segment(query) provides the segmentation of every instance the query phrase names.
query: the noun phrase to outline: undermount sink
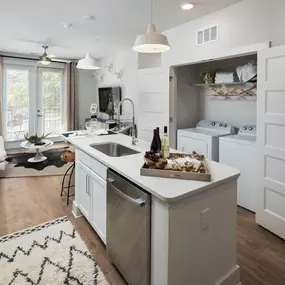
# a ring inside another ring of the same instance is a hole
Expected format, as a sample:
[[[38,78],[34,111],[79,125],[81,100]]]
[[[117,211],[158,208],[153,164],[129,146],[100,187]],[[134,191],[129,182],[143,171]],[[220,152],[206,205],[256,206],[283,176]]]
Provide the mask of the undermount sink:
[[[119,157],[131,155],[139,153],[139,152],[130,148],[124,146],[120,144],[114,143],[103,143],[99,144],[92,144],[89,146],[111,157]]]

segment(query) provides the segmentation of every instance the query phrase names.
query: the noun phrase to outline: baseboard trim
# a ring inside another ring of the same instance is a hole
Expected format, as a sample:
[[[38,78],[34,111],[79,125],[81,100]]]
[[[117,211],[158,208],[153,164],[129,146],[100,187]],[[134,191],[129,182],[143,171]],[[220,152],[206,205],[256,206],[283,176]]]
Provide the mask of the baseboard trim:
[[[240,267],[238,265],[234,265],[236,266],[230,271],[222,278],[214,285],[241,285],[240,278]]]
[[[72,206],[72,213],[76,219],[83,216],[83,215],[77,204],[75,200],[74,199]]]

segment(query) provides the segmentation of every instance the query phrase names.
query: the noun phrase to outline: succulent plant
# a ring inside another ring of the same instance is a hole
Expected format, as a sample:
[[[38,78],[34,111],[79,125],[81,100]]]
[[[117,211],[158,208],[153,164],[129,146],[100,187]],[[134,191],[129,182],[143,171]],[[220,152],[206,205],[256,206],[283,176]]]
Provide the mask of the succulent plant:
[[[52,133],[49,133],[45,135],[43,134],[42,136],[38,136],[37,133],[35,135],[29,136],[27,132],[24,136],[25,139],[31,143],[35,144],[41,142],[41,140],[45,139],[45,138],[51,134]]]

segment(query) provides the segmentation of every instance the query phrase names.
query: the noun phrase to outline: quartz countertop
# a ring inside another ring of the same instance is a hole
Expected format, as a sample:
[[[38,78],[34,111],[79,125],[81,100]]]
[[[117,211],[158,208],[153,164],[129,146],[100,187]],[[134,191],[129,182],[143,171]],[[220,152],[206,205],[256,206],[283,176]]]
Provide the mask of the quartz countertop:
[[[156,197],[161,200],[168,203],[174,202],[196,194],[202,191],[205,191],[223,184],[231,180],[237,180],[240,174],[240,171],[232,167],[208,160],[207,161],[208,167],[211,174],[211,182],[206,182],[190,180],[185,180],[166,178],[142,176],[140,174],[140,169],[143,164],[145,151],[149,150],[150,143],[145,141],[139,140],[139,143],[135,147],[131,143],[131,137],[120,134],[115,135],[97,136],[90,136],[82,138],[67,138],[67,140],[77,148],[83,151],[110,168],[114,170]],[[104,143],[107,142],[111,142],[118,143],[138,151],[141,153],[122,157],[110,157],[99,151],[91,147],[89,144]]]

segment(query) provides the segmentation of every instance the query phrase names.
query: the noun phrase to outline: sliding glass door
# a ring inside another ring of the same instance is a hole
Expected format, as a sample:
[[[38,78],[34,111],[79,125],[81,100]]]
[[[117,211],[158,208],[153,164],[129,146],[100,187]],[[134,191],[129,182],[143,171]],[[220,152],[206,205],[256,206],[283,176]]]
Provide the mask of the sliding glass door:
[[[64,80],[64,68],[45,68],[35,65],[4,64],[3,87],[3,117],[2,124],[4,137],[5,141],[13,141],[22,140],[27,132],[30,135],[36,134],[40,135],[45,134],[50,134],[49,136],[56,140],[61,132],[66,130],[65,123]]]

